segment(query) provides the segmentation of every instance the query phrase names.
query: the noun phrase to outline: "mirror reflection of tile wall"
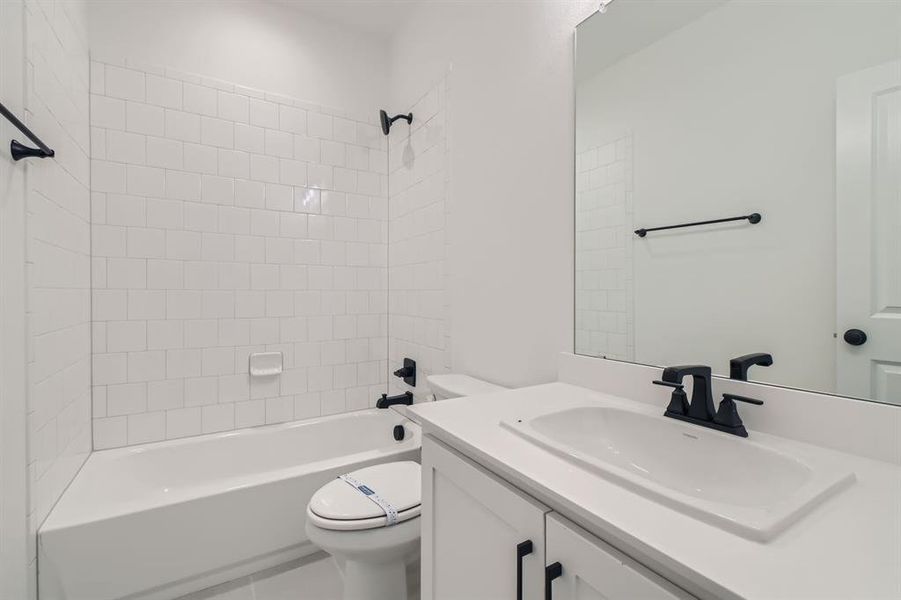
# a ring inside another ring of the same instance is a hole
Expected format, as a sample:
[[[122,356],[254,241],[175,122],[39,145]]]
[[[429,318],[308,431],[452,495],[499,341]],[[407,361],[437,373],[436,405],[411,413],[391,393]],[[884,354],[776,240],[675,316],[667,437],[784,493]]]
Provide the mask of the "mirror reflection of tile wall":
[[[576,292],[577,296],[576,329],[576,353],[626,360],[634,360],[634,316],[632,292],[632,240],[628,233],[632,228],[632,168],[631,164],[632,140],[630,134],[603,142],[594,140],[576,156],[577,173],[576,186]]]

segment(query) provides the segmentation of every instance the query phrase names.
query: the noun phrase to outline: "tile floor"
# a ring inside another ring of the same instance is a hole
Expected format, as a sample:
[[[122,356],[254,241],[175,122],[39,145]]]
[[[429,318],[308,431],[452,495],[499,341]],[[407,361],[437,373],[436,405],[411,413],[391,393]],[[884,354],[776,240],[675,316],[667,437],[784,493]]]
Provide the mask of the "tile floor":
[[[334,562],[328,554],[322,552],[182,597],[176,600],[340,600],[342,589],[340,574]],[[408,600],[419,600],[419,567],[418,563],[408,570]]]
[[[178,600],[341,600],[341,582],[340,575],[334,563],[325,552],[314,555],[198,592],[183,597]]]

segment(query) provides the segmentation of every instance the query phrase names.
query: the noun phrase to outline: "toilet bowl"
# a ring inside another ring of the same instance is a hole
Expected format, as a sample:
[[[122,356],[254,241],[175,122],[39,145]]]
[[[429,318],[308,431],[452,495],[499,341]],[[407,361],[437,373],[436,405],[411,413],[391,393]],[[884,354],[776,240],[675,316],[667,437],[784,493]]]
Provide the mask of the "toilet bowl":
[[[346,479],[335,479],[318,490],[313,496],[307,508],[306,532],[312,542],[332,555],[341,572],[344,584],[343,600],[407,600],[407,569],[418,563],[420,539],[421,466],[412,460],[375,465],[349,473]],[[374,495],[397,512],[396,523],[389,525],[385,510],[368,496]]]
[[[408,600],[408,588],[415,588],[418,581],[418,568],[420,547],[421,475],[420,465],[410,460],[376,465],[357,470],[328,483],[314,494],[307,507],[306,531],[311,542],[332,555],[342,575],[344,588],[342,600]],[[428,378],[432,393],[439,399],[503,391],[505,388],[463,375],[435,375]]]

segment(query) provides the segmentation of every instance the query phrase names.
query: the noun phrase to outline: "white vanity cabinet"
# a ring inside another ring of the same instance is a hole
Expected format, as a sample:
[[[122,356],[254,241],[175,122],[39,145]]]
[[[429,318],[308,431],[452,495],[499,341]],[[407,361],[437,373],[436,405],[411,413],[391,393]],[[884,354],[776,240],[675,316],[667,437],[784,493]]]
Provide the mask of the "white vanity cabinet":
[[[547,507],[432,437],[424,436],[422,452],[422,600],[666,600],[692,598],[686,593],[574,524],[554,513]]]
[[[545,585],[549,587],[545,595],[548,600],[666,600],[687,599],[692,597],[683,591],[579,527],[556,514],[547,514],[546,527],[546,556],[548,575]]]
[[[422,600],[542,600],[544,588],[544,540],[545,514],[550,510],[441,443],[427,437],[423,439],[422,458],[423,495],[422,500]]]

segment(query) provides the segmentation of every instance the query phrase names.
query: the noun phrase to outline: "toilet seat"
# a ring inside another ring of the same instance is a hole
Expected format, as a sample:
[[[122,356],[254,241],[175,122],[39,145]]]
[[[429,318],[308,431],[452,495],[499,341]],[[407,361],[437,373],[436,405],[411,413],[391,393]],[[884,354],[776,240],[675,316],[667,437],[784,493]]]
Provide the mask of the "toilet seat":
[[[322,487],[314,494],[307,508],[307,515],[312,524],[323,529],[339,531],[354,531],[380,528],[387,526],[387,518],[381,507],[354,487],[341,479],[335,479]],[[397,509],[397,524],[419,517],[421,510],[421,466],[412,460],[375,465],[347,473]]]

